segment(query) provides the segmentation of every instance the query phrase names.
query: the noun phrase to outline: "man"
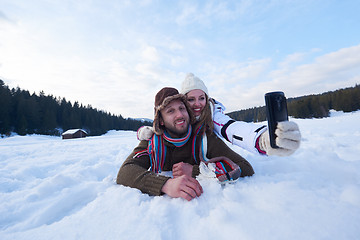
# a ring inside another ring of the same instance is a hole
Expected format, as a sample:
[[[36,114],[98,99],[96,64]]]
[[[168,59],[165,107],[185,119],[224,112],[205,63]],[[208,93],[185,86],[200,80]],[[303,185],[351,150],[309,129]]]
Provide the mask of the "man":
[[[155,114],[153,125],[155,134],[149,141],[143,140],[133,151],[128,157],[119,170],[117,178],[117,183],[139,189],[141,191],[150,195],[157,195],[166,194],[175,198],[180,197],[189,201],[192,199],[201,195],[203,191],[201,186],[195,178],[200,172],[199,167],[201,158],[214,159],[223,158],[235,163],[239,170],[238,175],[242,177],[254,175],[253,167],[246,160],[226,146],[226,144],[214,134],[208,134],[205,143],[206,147],[205,156],[201,157],[202,151],[202,137],[192,129],[191,124],[194,119],[188,106],[184,95],[178,93],[177,89],[171,88],[164,88],[159,91],[155,97]],[[172,171],[174,178],[162,175],[162,171]]]

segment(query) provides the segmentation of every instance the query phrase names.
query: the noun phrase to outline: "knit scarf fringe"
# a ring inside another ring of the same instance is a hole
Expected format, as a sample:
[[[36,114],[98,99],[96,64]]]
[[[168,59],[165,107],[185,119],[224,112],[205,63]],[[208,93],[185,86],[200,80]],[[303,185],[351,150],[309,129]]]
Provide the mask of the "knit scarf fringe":
[[[204,132],[201,137],[201,140],[199,148],[199,160],[202,161],[206,162],[209,160],[206,156],[207,150],[207,140],[206,133]],[[196,163],[198,163],[199,162],[196,157],[196,150],[195,146],[196,144],[196,140],[201,129],[202,129],[203,125],[203,123],[196,131],[195,136],[192,143],[192,155]]]

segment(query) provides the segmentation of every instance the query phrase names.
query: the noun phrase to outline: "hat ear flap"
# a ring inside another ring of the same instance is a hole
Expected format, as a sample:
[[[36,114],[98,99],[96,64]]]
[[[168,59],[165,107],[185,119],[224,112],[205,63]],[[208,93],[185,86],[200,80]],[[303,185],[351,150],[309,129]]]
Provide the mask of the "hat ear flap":
[[[161,125],[163,125],[163,121],[161,115],[160,110],[157,110],[155,114],[154,120],[153,123],[153,127],[154,133],[158,135],[162,135],[163,133],[163,129],[162,131]]]

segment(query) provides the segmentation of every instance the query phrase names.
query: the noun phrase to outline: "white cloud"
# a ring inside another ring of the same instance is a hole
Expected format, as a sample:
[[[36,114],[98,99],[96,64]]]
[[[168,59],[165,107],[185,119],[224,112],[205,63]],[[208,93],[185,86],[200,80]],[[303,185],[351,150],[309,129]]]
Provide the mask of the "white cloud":
[[[251,107],[264,105],[263,95],[267,92],[280,90],[284,91],[287,97],[294,97],[311,94],[316,94],[328,91],[332,91],[340,88],[349,87],[359,84],[360,76],[360,45],[341,49],[337,51],[320,56],[314,59],[310,63],[298,65],[289,71],[288,69],[284,70],[280,68],[271,71],[267,73],[268,81],[256,82],[250,87],[252,81],[256,80],[256,76],[247,78],[250,83],[245,84],[240,81],[236,83],[232,80],[231,88],[222,87],[222,91],[214,90],[215,94],[219,96],[218,100],[223,101],[228,108],[228,111],[232,111]],[[293,60],[301,60],[302,54],[292,54],[286,58],[288,63],[293,62]],[[227,75],[226,79],[236,78],[240,80],[239,76]],[[244,72],[249,71],[251,74],[251,67],[242,69]],[[279,64],[279,67],[283,67],[287,68],[288,64]],[[222,81],[225,85],[228,81]]]
[[[11,22],[9,18],[0,10],[0,22]]]
[[[283,62],[279,63],[279,68],[284,69],[282,68],[287,68],[293,64],[295,63],[295,64],[299,62],[305,58],[306,53],[296,53],[286,56],[286,58]]]
[[[319,93],[319,90],[322,91],[334,90],[336,88],[345,87],[357,83],[351,81],[352,77],[360,75],[360,45],[341,49],[340,50],[317,57],[312,63],[300,65],[295,68],[294,71],[284,76],[280,76],[274,80],[283,81],[290,81],[293,85],[289,88],[293,94],[297,94],[301,92],[315,93]]]
[[[159,57],[158,52],[156,48],[151,46],[147,46],[143,49],[142,54],[143,60],[148,60],[152,62],[157,62],[159,61]]]
[[[182,25],[180,26],[191,24],[198,24],[209,27],[213,24],[215,24],[220,21],[221,22],[242,18],[253,5],[253,2],[249,0],[244,0],[242,1],[210,1],[200,2],[188,1],[181,4],[181,11],[176,20],[177,24]]]

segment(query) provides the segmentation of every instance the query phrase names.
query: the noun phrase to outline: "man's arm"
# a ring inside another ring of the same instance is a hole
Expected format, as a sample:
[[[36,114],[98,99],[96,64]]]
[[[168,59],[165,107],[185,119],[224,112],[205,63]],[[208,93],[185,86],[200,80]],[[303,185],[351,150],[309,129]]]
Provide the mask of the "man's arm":
[[[147,141],[141,141],[139,144],[128,157],[122,165],[118,173],[117,178],[117,184],[119,184],[139,189],[141,191],[150,195],[157,195],[157,196],[162,194],[161,190],[163,186],[169,178],[165,176],[159,175],[155,173],[148,170],[150,167],[150,158],[146,150],[148,145]]]
[[[196,197],[200,196],[202,194],[203,190],[198,181],[190,177],[186,176],[173,179],[165,176],[160,175],[148,170],[150,167],[150,158],[146,151],[147,147],[147,141],[141,141],[140,143],[129,156],[123,164],[120,169],[117,176],[117,183],[123,185],[139,189],[144,193],[151,195],[160,195],[164,193],[175,198],[180,197],[189,201]]]

